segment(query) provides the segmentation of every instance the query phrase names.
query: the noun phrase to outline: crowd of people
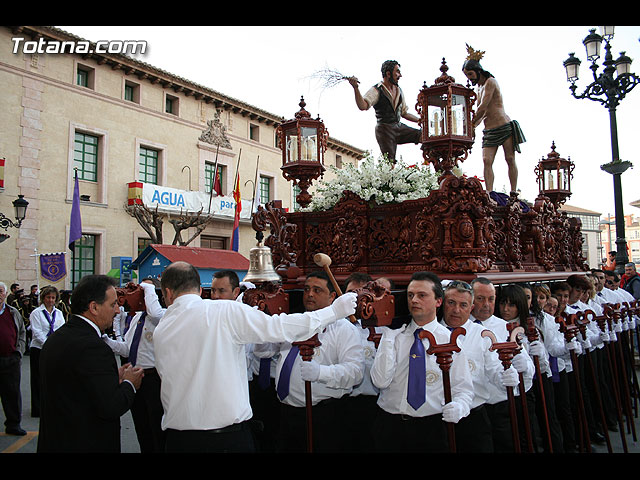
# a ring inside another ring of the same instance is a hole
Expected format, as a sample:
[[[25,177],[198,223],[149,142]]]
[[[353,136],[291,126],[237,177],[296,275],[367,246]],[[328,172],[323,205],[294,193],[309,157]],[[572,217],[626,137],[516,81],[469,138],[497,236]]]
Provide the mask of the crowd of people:
[[[255,286],[241,282],[234,271],[215,272],[210,291],[203,295],[198,270],[183,261],[168,265],[160,278],[140,281],[144,299],[138,311],[126,311],[119,305],[115,281],[101,274],[83,277],[66,302],[54,286],[42,287],[35,307],[25,310],[24,292],[0,282],[0,379],[6,434],[25,435],[21,425],[20,366],[23,353],[30,354],[32,415],[41,417],[37,452],[120,452],[120,417],[130,409],[141,452],[361,452],[556,453],[591,452],[591,445],[610,445],[611,432],[625,433],[632,398],[640,398],[634,365],[636,330],[639,277],[634,264],[627,264],[622,280],[614,271],[596,269],[547,283],[495,285],[483,276],[468,282],[442,279],[430,272],[415,272],[405,289],[397,289],[391,280],[356,272],[345,280],[341,296],[325,271],[312,272],[306,278],[302,294],[303,312],[268,314],[243,302],[244,291]],[[408,316],[397,316],[389,326],[375,327],[376,337],[356,316],[356,292],[373,280],[406,300]],[[437,348],[449,359],[444,368]]]

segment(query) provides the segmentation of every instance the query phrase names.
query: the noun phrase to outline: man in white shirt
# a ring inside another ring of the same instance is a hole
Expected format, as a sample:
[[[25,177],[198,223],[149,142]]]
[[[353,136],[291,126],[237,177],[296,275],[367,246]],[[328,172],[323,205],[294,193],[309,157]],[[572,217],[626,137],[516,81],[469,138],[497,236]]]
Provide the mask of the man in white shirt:
[[[262,349],[262,355],[272,356],[276,351],[280,354],[276,370],[276,390],[281,403],[278,450],[284,453],[305,452],[307,435],[306,382],[310,382],[311,389],[313,452],[331,452],[342,451],[343,434],[346,399],[354,387],[362,382],[364,374],[364,352],[357,327],[345,318],[340,318],[317,335],[319,345],[314,348],[313,359],[304,361],[297,347],[290,342],[283,342],[269,346],[256,346],[256,350]],[[343,297],[338,297],[327,274],[323,270],[309,273],[305,281],[302,300],[306,312],[314,312],[329,307]]]
[[[256,343],[305,340],[322,331],[330,324],[355,312],[355,294],[346,294],[339,298],[330,306],[317,311],[294,314],[267,315],[243,303],[229,300],[202,300],[199,272],[186,262],[176,262],[165,268],[161,279],[162,293],[168,308],[154,333],[156,367],[162,381],[161,395],[164,411],[162,426],[167,432],[166,452],[255,452],[255,443],[248,422],[253,417],[249,399],[247,365],[245,344]]]
[[[519,382],[518,371],[512,366],[505,370],[498,356],[498,352],[490,350],[492,343],[490,338],[481,336],[483,331],[488,330],[480,324],[469,319],[473,305],[473,289],[468,283],[456,280],[449,283],[445,288],[443,308],[443,324],[451,329],[462,327],[466,332],[458,341],[470,364],[474,390],[474,398],[469,415],[461,420],[455,427],[457,451],[461,453],[494,453],[491,423],[485,405],[491,397],[490,384],[506,393],[506,387],[515,388]]]
[[[478,277],[471,282],[473,293],[473,307],[470,319],[493,332],[498,342],[504,342],[509,341],[509,332],[506,321],[494,315],[495,310],[496,294],[495,286],[487,279],[483,277]],[[511,453],[515,452],[511,427],[511,419],[506,391],[497,388],[490,384],[486,384],[491,394],[485,404],[492,425],[494,449],[496,453]],[[522,372],[526,385],[530,386],[534,368],[533,362],[524,348],[512,360],[512,365],[518,372]],[[518,392],[516,388],[513,393],[517,396]]]
[[[380,408],[374,431],[376,450],[381,452],[432,453],[449,451],[446,422],[456,423],[469,414],[474,394],[470,368],[464,352],[454,352],[449,372],[452,401],[445,404],[443,373],[436,361],[436,355],[426,353],[429,348],[429,340],[420,338],[421,331],[429,332],[438,344],[448,344],[451,340],[451,332],[437,321],[436,314],[443,301],[443,292],[440,279],[432,272],[418,272],[413,274],[407,289],[408,308],[412,318],[409,324],[393,330],[386,328],[381,339],[371,373],[373,384],[380,389],[378,404]]]

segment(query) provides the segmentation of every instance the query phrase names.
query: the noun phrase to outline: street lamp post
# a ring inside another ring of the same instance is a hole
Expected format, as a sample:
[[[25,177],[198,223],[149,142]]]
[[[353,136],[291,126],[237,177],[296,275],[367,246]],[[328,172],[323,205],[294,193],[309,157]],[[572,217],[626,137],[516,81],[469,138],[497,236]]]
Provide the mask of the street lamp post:
[[[14,222],[3,214],[4,213],[0,212],[0,227],[6,231],[9,227],[20,228],[22,224],[22,222],[25,218],[28,205],[29,204],[27,200],[25,200],[23,195],[18,195],[17,199],[13,201],[13,206],[14,206],[16,222]],[[9,238],[9,235],[5,234],[0,234],[0,243]]]
[[[621,174],[632,166],[631,162],[621,160],[619,156],[616,116],[616,108],[621,101],[639,82],[640,78],[630,71],[631,59],[622,51],[619,58],[614,61],[611,52],[611,40],[614,34],[614,26],[600,27],[602,35],[596,34],[595,29],[591,29],[589,35],[582,41],[586,49],[587,59],[592,62],[590,68],[593,73],[594,80],[580,95],[576,94],[579,66],[581,62],[572,52],[564,63],[573,98],[582,99],[587,99],[600,102],[609,110],[612,157],[612,161],[601,166],[601,169],[612,175],[614,183],[615,218],[616,224],[616,270],[619,274],[624,272],[624,265],[628,262],[627,245],[625,235],[625,223],[622,198]],[[595,63],[600,56],[600,46],[605,39],[605,55],[603,63],[604,69],[598,76],[596,72],[600,66]]]

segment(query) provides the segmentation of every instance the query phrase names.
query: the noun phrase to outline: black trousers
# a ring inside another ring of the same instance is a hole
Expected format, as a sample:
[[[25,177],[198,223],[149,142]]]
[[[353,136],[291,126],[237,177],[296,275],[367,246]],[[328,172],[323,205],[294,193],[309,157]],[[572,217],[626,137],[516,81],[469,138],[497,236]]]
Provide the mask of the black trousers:
[[[562,430],[557,416],[555,402],[555,394],[552,379],[542,372],[542,390],[541,392],[539,379],[535,376],[533,387],[536,399],[536,414],[542,439],[541,443],[542,451],[548,454],[551,450],[553,453],[564,453],[564,447]],[[548,435],[551,440],[551,449],[549,447]]]
[[[577,443],[574,416],[571,402],[570,387],[569,382],[572,381],[566,371],[559,372],[559,381],[551,383],[553,384],[556,414],[563,434],[563,448],[565,453],[572,453],[576,452],[576,447]]]
[[[272,453],[276,451],[276,444],[278,437],[279,428],[280,402],[277,396],[275,388],[275,382],[273,378],[270,379],[270,383],[264,390],[258,383],[258,379],[256,376],[249,384],[249,390],[250,402],[253,413],[253,419],[257,425],[256,432],[257,448],[260,453]]]
[[[374,434],[376,451],[380,453],[449,453],[447,430],[445,423],[442,419],[442,415],[438,414],[425,417],[414,417],[403,415],[391,414],[379,408],[374,427]]]
[[[463,418],[455,425],[456,445],[456,451],[459,453],[494,453],[492,428],[487,409],[483,404],[470,411],[469,415]]]
[[[40,413],[40,371],[39,362],[41,349],[37,348],[31,347],[29,356],[30,368],[30,378],[31,400],[31,417],[39,417]]]
[[[221,429],[211,430],[181,430],[167,429],[165,449],[166,453],[256,453],[256,448],[253,434],[249,421],[238,424],[235,424]]]
[[[344,438],[344,424],[341,420],[344,416],[345,403],[344,398],[323,400],[311,408],[312,430],[312,449],[314,453],[332,453],[341,452]],[[279,417],[280,421],[278,434],[277,451],[281,453],[301,453],[307,451],[307,407],[294,407],[281,403],[280,413]]]
[[[515,452],[509,401],[505,400],[494,404],[484,404],[491,423],[494,451],[496,453],[511,453]],[[516,402],[519,400],[516,397]]]
[[[141,453],[159,453],[164,452],[166,434],[161,427],[161,422],[164,411],[162,406],[160,393],[161,381],[156,369],[145,369],[143,378],[140,386],[137,390],[131,409],[132,419],[133,419],[137,437],[140,447]]]
[[[349,452],[370,453],[374,451],[374,444],[373,427],[379,411],[377,404],[378,395],[359,395],[355,396],[344,397],[345,403],[343,423],[345,426],[345,430],[343,440],[343,452]]]
[[[7,357],[0,357],[0,398],[6,419],[5,422],[5,427],[10,429],[20,427],[22,415],[22,400],[20,387],[21,377],[21,356],[17,351]]]

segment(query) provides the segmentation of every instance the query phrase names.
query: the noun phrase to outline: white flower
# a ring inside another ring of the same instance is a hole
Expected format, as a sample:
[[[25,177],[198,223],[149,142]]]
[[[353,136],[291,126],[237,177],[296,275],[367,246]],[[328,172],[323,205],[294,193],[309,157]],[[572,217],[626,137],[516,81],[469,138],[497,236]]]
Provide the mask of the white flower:
[[[431,166],[417,165],[408,166],[400,162],[394,164],[383,157],[376,162],[370,154],[357,166],[349,163],[339,170],[333,166],[328,167],[336,176],[330,181],[320,180],[310,205],[303,211],[319,211],[333,208],[341,198],[345,190],[352,192],[367,202],[371,201],[377,204],[398,203],[406,200],[426,197],[432,189],[438,189],[438,175],[432,171]]]

